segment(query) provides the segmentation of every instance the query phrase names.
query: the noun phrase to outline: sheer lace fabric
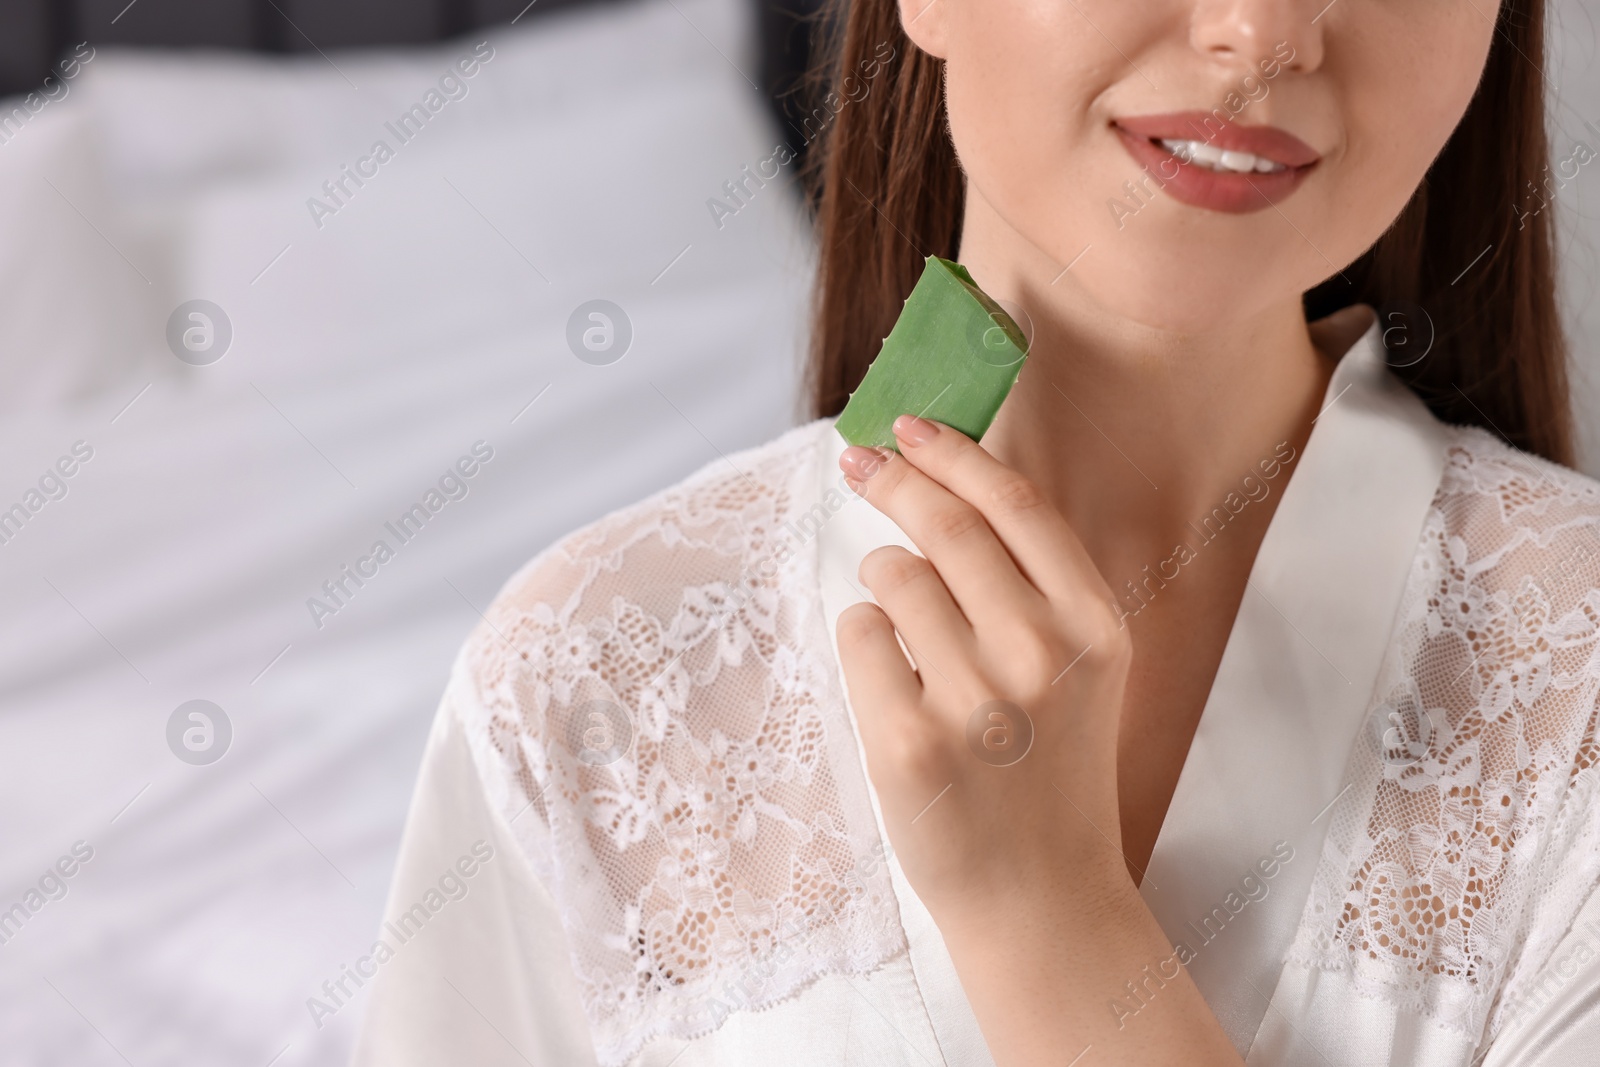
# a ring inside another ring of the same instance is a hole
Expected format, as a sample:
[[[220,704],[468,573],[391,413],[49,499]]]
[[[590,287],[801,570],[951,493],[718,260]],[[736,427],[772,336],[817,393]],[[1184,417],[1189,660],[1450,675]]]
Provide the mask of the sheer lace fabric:
[[[1600,876],[1595,717],[1600,680],[1600,489],[1587,478],[1509,448],[1482,430],[1453,428],[1441,484],[1429,513],[1364,731],[1352,752],[1347,791],[1336,805],[1290,961],[1349,974],[1358,991],[1477,1039],[1491,1037],[1513,1013]]]
[[[754,452],[718,462],[664,493],[607,517],[544,552],[509,582],[463,651],[450,701],[462,718],[488,788],[560,909],[601,1063],[622,1063],[654,1036],[693,1037],[714,1030],[730,1011],[769,1007],[825,973],[865,973],[907,947],[821,611],[813,553],[802,548],[816,529],[805,490],[813,485],[814,423]]]
[[[458,660],[447,703],[471,740],[482,781],[559,908],[600,1063],[624,1063],[654,1036],[691,1038],[715,1029],[729,1012],[771,1007],[826,973],[866,973],[907,948],[822,612],[815,554],[818,435],[831,432],[825,419],[705,469],[673,489],[609,516],[542,553],[508,583]],[[1600,876],[1595,707],[1600,686],[1600,490],[1582,476],[1513,451],[1479,430],[1452,429],[1444,474],[1429,512],[1365,728],[1356,741],[1289,959],[1351,976],[1361,993],[1478,1038],[1492,1035],[1512,1012]],[[597,700],[626,708],[633,745],[591,714]],[[614,743],[620,757],[596,763],[593,752]]]

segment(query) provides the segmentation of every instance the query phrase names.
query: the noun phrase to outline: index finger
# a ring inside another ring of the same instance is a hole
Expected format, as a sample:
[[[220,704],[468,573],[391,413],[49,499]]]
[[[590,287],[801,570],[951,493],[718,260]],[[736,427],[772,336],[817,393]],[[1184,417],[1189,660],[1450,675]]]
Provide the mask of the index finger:
[[[978,510],[1012,557],[1021,573],[1048,599],[1069,605],[1087,599],[1105,602],[1110,590],[1072,527],[1032,480],[1002,463],[965,434],[936,422],[908,414],[898,417],[893,426],[903,457]]]

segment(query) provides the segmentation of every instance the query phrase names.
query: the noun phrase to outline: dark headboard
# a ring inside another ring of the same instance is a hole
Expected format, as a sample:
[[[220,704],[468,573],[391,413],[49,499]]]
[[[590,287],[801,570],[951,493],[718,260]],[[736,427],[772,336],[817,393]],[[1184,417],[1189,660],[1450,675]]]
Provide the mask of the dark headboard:
[[[78,43],[173,47],[215,47],[285,53],[355,47],[421,44],[465,34],[480,27],[525,22],[552,11],[584,4],[623,3],[631,0],[407,0],[131,0],[0,0],[0,96],[38,88],[54,62]],[[803,114],[791,94],[812,56],[810,25],[823,0],[744,0],[757,6],[761,69],[754,75],[766,92],[780,129],[792,125],[789,116]],[[791,138],[798,149],[804,147],[804,138]]]

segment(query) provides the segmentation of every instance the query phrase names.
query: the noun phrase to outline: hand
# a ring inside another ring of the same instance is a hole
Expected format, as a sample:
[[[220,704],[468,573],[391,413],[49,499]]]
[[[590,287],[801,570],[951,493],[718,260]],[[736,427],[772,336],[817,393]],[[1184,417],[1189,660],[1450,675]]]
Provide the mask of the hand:
[[[1242,1067],[1242,1062],[1186,971],[1169,981],[1139,1026],[1124,1029],[1106,1005],[1150,960],[1168,956],[1172,946],[1135,887],[1121,853],[1116,777],[1117,732],[1131,655],[1128,633],[1118,625],[1110,591],[1068,524],[1037,487],[954,429],[905,415],[894,424],[902,455],[850,447],[839,460],[854,489],[896,522],[926,557],[890,545],[867,554],[859,574],[879,602],[853,605],[838,620],[840,657],[871,775],[901,868],[937,923],[997,1067],[1058,1066],[1094,1049],[1095,1063],[1117,1067],[1163,1063]]]
[[[1111,592],[1065,519],[1034,484],[950,427],[904,414],[893,424],[902,454],[851,446],[839,459],[852,488],[904,530],[924,556],[891,545],[874,550],[862,561],[859,577],[879,602],[852,605],[837,622],[841,662],[887,828],[908,880],[942,927],[1012,905],[1130,886],[1121,852],[1116,780],[1117,730],[1132,645],[1117,622]],[[895,640],[898,631],[916,669]]]

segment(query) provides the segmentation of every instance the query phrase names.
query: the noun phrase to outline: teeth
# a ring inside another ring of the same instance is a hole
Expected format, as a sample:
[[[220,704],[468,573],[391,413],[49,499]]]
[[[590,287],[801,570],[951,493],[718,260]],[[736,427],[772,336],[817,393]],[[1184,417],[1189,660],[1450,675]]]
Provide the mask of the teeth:
[[[1163,139],[1159,143],[1176,157],[1186,163],[1196,163],[1209,170],[1236,173],[1274,173],[1287,169],[1285,165],[1250,153],[1222,149],[1202,141],[1169,139]]]
[[[1253,171],[1257,160],[1252,154],[1224,150],[1221,159],[1222,166],[1227,169],[1242,173],[1249,173]]]

